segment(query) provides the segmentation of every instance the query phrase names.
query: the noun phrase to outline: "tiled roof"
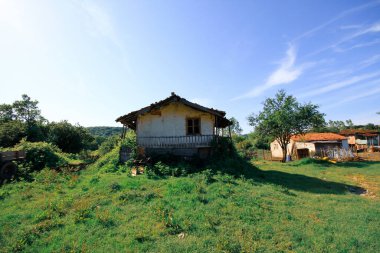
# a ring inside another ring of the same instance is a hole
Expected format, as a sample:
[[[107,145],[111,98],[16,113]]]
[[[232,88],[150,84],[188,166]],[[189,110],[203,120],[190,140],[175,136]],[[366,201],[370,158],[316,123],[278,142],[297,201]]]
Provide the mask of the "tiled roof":
[[[358,134],[371,136],[375,136],[380,133],[379,132],[378,130],[374,130],[360,129],[344,129],[346,130],[342,130],[339,134],[344,135],[353,135]]]
[[[296,135],[291,137],[292,140],[295,141],[301,141],[305,142],[310,141],[330,141],[343,140],[347,139],[347,138],[341,135],[334,133],[307,133],[303,135]]]
[[[209,113],[217,117],[216,127],[221,127],[223,128],[232,125],[232,122],[225,118],[226,113],[223,111],[217,110],[213,108],[208,108],[195,103],[189,101],[179,96],[172,92],[171,96],[167,98],[140,109],[141,110],[134,111],[122,116],[118,117],[115,121],[121,123],[132,129],[136,129],[137,116],[142,114],[147,113],[153,110],[158,109],[163,106],[167,105],[173,102],[181,103],[196,110]]]

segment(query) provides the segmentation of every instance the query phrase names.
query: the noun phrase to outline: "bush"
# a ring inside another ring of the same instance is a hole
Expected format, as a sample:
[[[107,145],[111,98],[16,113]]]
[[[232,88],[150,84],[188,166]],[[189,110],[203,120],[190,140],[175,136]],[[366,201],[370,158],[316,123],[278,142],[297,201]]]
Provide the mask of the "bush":
[[[152,176],[156,175],[157,176],[172,176],[176,177],[183,176],[187,175],[190,170],[190,165],[185,163],[167,164],[161,161],[157,161],[154,165],[147,166],[146,171],[148,175]]]
[[[103,156],[111,151],[118,145],[120,141],[120,137],[115,135],[109,137],[99,146],[98,153],[99,156]]]
[[[115,172],[118,170],[119,160],[119,151],[120,147],[118,146],[115,147],[115,148],[108,153],[99,158],[94,164],[94,168],[101,170],[105,172]]]
[[[243,157],[246,159],[251,159],[253,158],[255,153],[255,149],[253,143],[248,139],[247,139],[236,143],[235,145],[238,153]]]
[[[94,139],[90,134],[84,127],[77,125],[73,125],[66,121],[59,122],[53,122],[48,125],[48,141],[58,146],[63,151],[67,153],[79,153],[83,149],[88,147]]]
[[[126,134],[125,138],[121,140],[120,147],[120,148],[130,150],[130,159],[136,159],[137,157],[137,142],[136,135],[134,131],[128,131]]]
[[[46,167],[51,168],[56,168],[60,167],[65,166],[69,163],[70,159],[65,156],[60,150],[60,149],[53,145],[48,143],[42,142],[28,142],[23,140],[13,148],[16,150],[26,150],[26,159],[19,163],[23,169],[24,167],[25,172],[28,173],[41,170]]]
[[[0,147],[11,147],[17,143],[24,137],[26,136],[26,129],[25,124],[19,121],[11,121],[9,122],[1,122],[0,127]]]

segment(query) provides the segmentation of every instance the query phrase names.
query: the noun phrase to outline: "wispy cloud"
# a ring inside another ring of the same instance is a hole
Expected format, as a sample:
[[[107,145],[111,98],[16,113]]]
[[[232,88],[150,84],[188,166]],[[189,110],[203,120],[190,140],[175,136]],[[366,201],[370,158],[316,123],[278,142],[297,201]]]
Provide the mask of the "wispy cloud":
[[[85,13],[86,13],[88,22],[88,32],[93,36],[106,38],[120,50],[124,66],[126,66],[129,70],[127,59],[127,55],[125,47],[123,43],[118,34],[117,30],[111,17],[106,10],[99,5],[92,1],[84,1],[79,4]]]
[[[336,16],[329,20],[325,22],[320,25],[313,28],[293,39],[293,42],[295,42],[305,37],[308,37],[314,34],[320,30],[324,28],[338,20],[343,18],[351,14],[380,4],[380,1],[374,1],[369,3],[368,3],[349,9],[344,11],[340,13]]]
[[[380,44],[380,39],[379,39],[368,42],[365,42],[356,44],[350,47],[344,48],[337,46],[334,48],[335,52],[339,52],[340,53],[349,51],[354,49],[366,47],[372,46],[378,44]]]
[[[357,29],[362,27],[362,25],[345,25],[338,27],[342,30],[346,30]]]
[[[294,45],[289,45],[289,46],[286,52],[286,56],[281,60],[277,69],[273,72],[269,76],[263,85],[254,88],[246,94],[240,96],[233,99],[234,100],[251,97],[256,97],[272,87],[293,82],[299,78],[303,72],[305,68],[311,65],[310,63],[296,66],[296,51]]]
[[[380,76],[380,71],[376,72],[354,76],[342,81],[338,82],[331,83],[327,85],[302,94],[298,97],[306,97],[320,95],[329,92],[355,84],[364,81],[369,80],[378,76]]]
[[[379,92],[380,94],[380,79],[377,79],[372,83],[379,87],[372,89],[368,89],[360,92],[356,94],[351,96],[347,96],[343,99],[340,100],[335,103],[330,104],[326,106],[323,107],[326,108],[330,108],[343,104],[361,99],[373,96],[378,94]]]
[[[110,16],[106,11],[94,2],[86,1],[81,2],[81,6],[87,15],[88,23],[89,33],[94,36],[102,36],[107,38],[113,42],[113,43],[119,47],[121,47],[121,44],[118,38],[112,21]]]
[[[342,39],[330,45],[311,53],[305,56],[308,57],[313,56],[323,52],[330,49],[334,49],[339,51],[339,45],[343,44],[344,43],[355,39],[358,37],[363,36],[367,34],[380,32],[380,21],[377,22],[358,31],[349,35]]]
[[[360,69],[368,67],[377,63],[380,62],[380,54],[376,54],[378,55],[375,55],[359,63],[359,67]]]

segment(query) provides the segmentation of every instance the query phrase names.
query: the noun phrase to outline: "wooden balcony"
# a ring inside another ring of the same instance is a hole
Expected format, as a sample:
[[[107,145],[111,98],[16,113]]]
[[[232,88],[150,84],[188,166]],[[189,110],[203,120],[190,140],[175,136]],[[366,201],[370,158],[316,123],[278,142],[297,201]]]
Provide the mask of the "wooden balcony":
[[[137,142],[138,146],[148,148],[193,148],[210,147],[213,140],[215,140],[218,138],[227,138],[214,135],[188,135],[186,136],[175,136],[153,137],[137,137]]]

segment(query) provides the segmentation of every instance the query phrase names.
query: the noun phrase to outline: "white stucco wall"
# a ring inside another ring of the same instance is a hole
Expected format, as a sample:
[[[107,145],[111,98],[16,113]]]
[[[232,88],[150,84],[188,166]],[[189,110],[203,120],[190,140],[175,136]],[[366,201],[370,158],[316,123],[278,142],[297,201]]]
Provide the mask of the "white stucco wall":
[[[155,115],[151,113],[144,114],[139,116],[137,120],[137,127],[136,132],[138,137],[149,137],[172,136],[186,136],[186,118],[200,118],[201,130],[200,128],[201,135],[213,135],[214,120],[214,116],[208,113],[198,111],[190,107],[184,105],[180,103],[172,103],[164,107],[160,108],[161,115]]]
[[[314,143],[302,142],[296,142],[296,149],[309,149],[310,154],[311,153],[315,153],[316,149],[315,150],[315,145]]]
[[[292,140],[291,140],[287,147],[287,153],[288,155],[292,155],[293,148],[294,149],[309,149],[310,154],[311,153],[315,153],[315,145],[314,143],[300,142],[295,142]],[[282,158],[283,154],[282,150],[277,140],[276,140],[271,143],[271,151],[272,157],[277,158]]]
[[[283,156],[282,148],[281,147],[277,140],[275,140],[270,144],[272,157],[275,158],[282,158]],[[290,155],[294,144],[294,141],[290,140],[290,142],[287,147],[287,154]]]

